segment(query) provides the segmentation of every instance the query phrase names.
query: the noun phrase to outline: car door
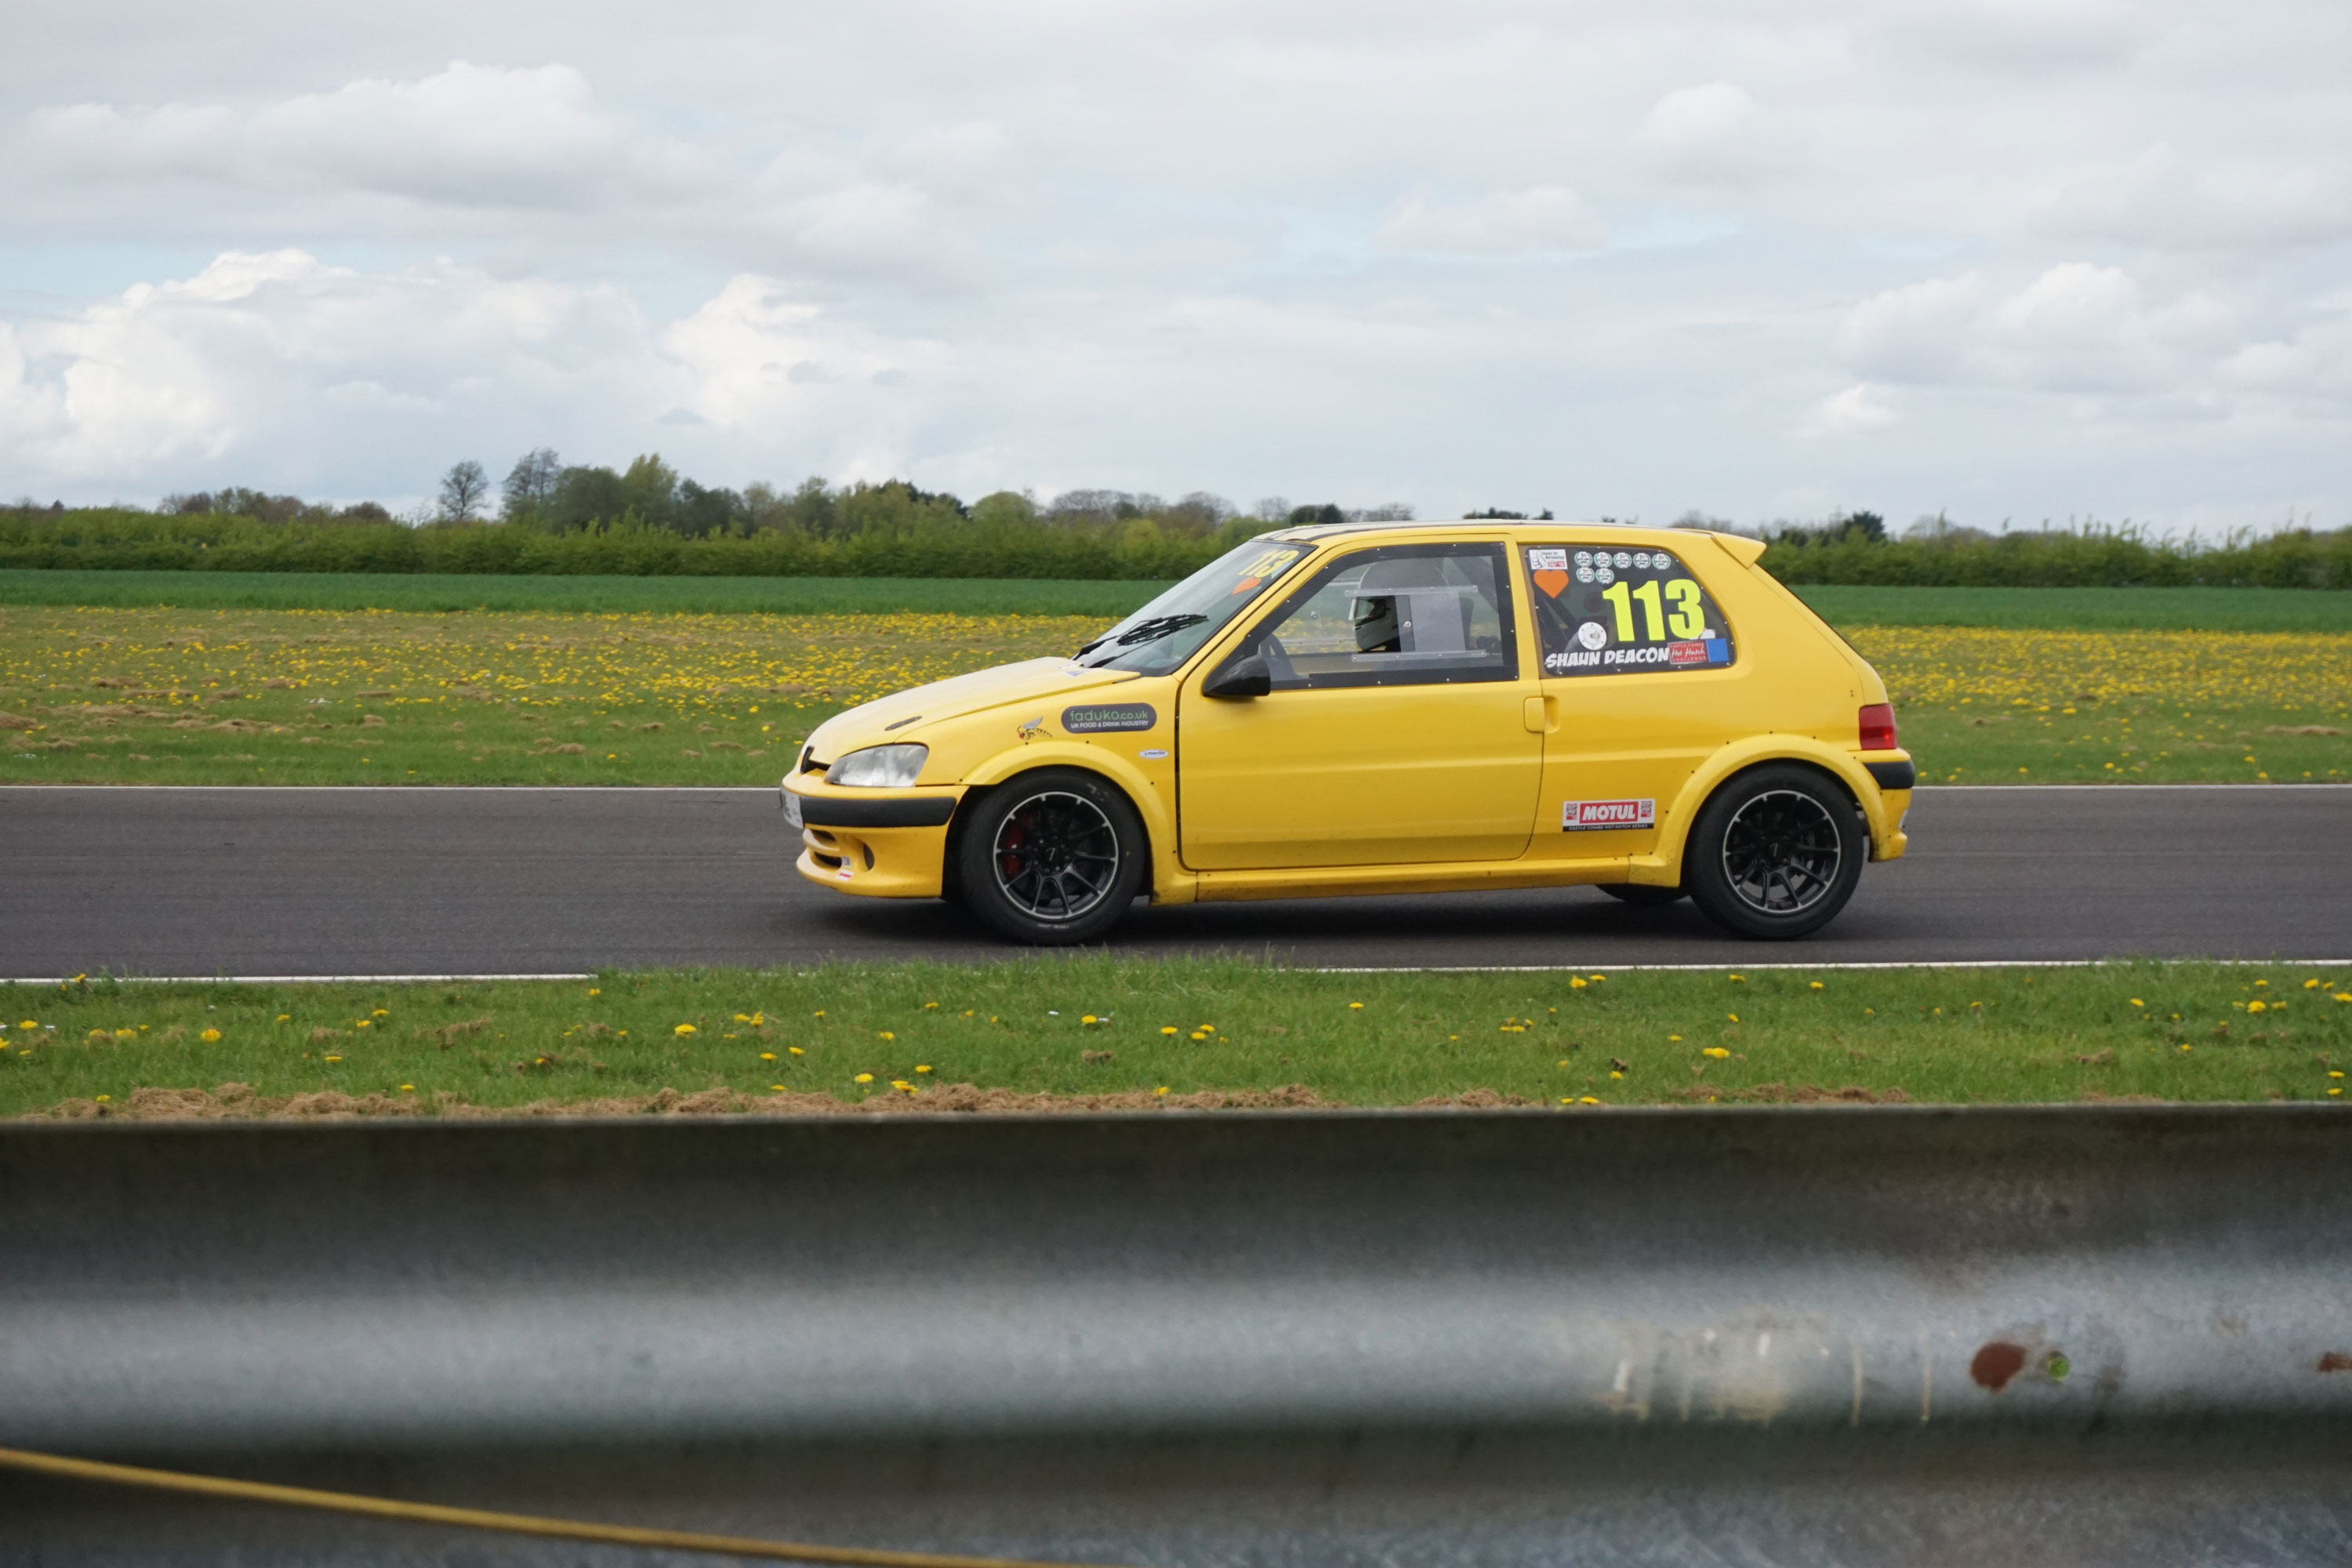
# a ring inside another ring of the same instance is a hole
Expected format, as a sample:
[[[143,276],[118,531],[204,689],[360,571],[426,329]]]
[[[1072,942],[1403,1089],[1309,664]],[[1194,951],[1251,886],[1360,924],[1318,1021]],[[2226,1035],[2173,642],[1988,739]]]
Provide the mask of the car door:
[[[1531,676],[1523,673],[1506,545],[1489,541],[1379,545],[1340,553],[1257,620],[1229,654],[1188,679],[1180,696],[1178,759],[1181,854],[1190,868],[1209,870],[1512,859],[1524,852],[1530,836],[1542,766],[1541,711]],[[1253,656],[1265,660],[1270,690],[1256,698],[1216,699],[1202,694],[1221,672]]]
[[[1745,693],[1750,670],[1740,657],[1730,626],[1689,559],[1696,553],[1719,554],[1709,540],[1695,539],[1681,552],[1573,536],[1521,544],[1552,731],[1547,738],[1542,813],[1553,857],[1575,858],[1642,855],[1653,849],[1666,811],[1694,771],[1719,747],[1755,726]]]

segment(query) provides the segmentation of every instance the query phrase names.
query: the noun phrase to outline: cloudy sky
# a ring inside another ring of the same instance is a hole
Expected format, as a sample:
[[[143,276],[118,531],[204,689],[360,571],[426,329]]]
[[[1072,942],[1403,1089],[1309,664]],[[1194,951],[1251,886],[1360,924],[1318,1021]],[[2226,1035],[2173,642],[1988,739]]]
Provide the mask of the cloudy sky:
[[[961,493],[1089,487],[1414,504],[1425,517],[1490,504],[1664,521],[1692,508],[1744,522],[1859,508],[1992,526],[2094,515],[2176,530],[2352,522],[2352,16],[2343,0],[1811,0],[1095,4],[409,4],[330,9],[268,0],[28,0],[0,54],[0,492],[92,502],[236,482],[340,500],[419,498],[461,457],[500,473],[530,446],[614,465],[653,449],[709,483],[904,477]]]

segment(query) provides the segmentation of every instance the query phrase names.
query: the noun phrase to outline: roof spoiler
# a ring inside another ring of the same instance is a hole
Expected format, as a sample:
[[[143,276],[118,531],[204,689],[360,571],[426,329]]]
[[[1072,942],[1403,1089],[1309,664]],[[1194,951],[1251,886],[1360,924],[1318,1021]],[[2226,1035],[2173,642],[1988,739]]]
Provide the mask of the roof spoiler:
[[[1743,566],[1753,566],[1768,548],[1765,542],[1740,535],[1719,532],[1712,532],[1709,537]]]

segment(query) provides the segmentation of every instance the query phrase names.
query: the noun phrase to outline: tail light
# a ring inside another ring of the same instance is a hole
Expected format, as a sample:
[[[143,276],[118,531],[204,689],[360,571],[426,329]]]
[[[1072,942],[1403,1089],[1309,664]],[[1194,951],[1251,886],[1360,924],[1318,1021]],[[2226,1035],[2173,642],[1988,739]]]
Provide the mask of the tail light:
[[[1891,704],[1881,703],[1864,706],[1859,710],[1860,750],[1867,752],[1896,750],[1899,746],[1895,720]]]

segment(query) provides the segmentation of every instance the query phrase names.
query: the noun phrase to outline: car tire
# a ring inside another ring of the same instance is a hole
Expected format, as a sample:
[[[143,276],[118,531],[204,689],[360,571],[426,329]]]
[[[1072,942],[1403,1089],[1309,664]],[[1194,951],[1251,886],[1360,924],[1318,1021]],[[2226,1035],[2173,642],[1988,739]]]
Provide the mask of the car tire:
[[[1072,768],[1053,768],[1023,774],[987,792],[958,828],[952,871],[963,902],[971,914],[1006,938],[1036,946],[1084,942],[1102,934],[1125,912],[1144,883],[1149,843],[1139,817],[1123,792],[1096,773]]]
[[[1599,891],[1623,903],[1639,908],[1664,907],[1679,901],[1688,895],[1685,888],[1628,883],[1598,885]]]
[[[1785,940],[1810,934],[1833,918],[1853,894],[1868,853],[1868,834],[1859,808],[1842,786],[1814,768],[1788,763],[1764,765],[1738,776],[1717,792],[1700,811],[1684,851],[1683,883],[1697,908],[1715,923],[1738,935],[1759,940]]]

